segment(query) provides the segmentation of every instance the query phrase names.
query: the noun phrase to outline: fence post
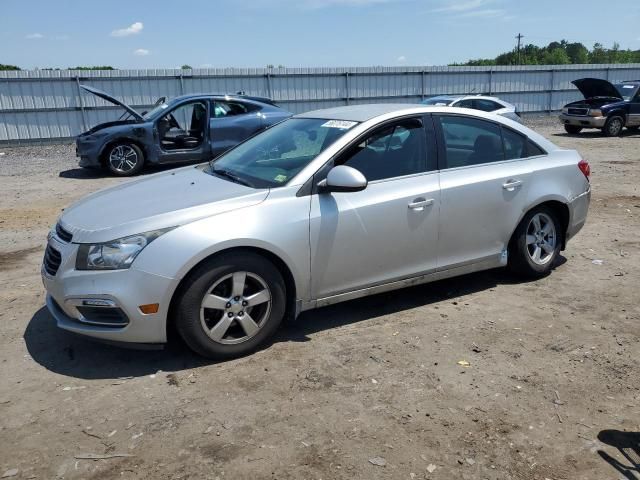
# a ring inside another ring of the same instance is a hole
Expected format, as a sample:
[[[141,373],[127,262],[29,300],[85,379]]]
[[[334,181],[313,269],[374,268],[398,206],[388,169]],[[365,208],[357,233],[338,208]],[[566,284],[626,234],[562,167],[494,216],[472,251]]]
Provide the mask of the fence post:
[[[421,100],[424,101],[425,99],[425,91],[426,93],[425,84],[425,71],[424,68],[421,72]]]
[[[552,113],[552,103],[553,97],[552,99],[553,94],[554,82],[554,69],[552,69],[548,72],[550,72],[550,84],[549,89],[548,106],[548,110],[547,108],[548,113]]]
[[[178,78],[179,82],[180,94],[183,95],[184,95],[184,86],[183,73],[181,72]]]
[[[265,74],[266,84],[267,94],[268,98],[272,99],[273,101],[273,95],[271,83],[271,78],[270,71],[266,71],[268,72]]]
[[[350,88],[349,77],[349,73],[347,70],[345,73],[345,78],[346,102],[347,107],[350,103],[349,101],[350,97]]]
[[[489,72],[489,90],[488,94],[491,95],[492,95],[493,89],[493,71],[492,67],[490,67]]]
[[[88,125],[87,123],[83,100],[80,87],[79,78],[76,74],[75,79],[76,87],[78,103],[80,107],[83,127],[83,131],[89,130],[88,129]]]

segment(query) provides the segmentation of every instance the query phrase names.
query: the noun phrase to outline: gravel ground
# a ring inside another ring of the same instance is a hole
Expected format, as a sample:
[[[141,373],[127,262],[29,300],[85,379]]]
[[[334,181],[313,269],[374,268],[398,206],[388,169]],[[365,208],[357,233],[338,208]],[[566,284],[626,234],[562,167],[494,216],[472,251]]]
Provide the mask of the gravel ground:
[[[588,224],[568,248],[552,274],[535,282],[521,282],[500,271],[485,272],[354,301],[303,314],[295,324],[284,328],[270,347],[246,358],[220,363],[205,362],[189,353],[178,341],[162,351],[132,351],[101,345],[56,329],[43,306],[44,294],[38,273],[47,231],[63,208],[85,194],[123,181],[76,168],[72,145],[0,149],[0,277],[0,474],[32,479],[146,478],[197,479],[315,478],[414,479],[640,479],[640,398],[638,367],[640,356],[640,193],[640,134],[608,139],[594,133],[566,136],[553,117],[526,118],[528,124],[561,146],[578,149],[592,165],[593,198]]]

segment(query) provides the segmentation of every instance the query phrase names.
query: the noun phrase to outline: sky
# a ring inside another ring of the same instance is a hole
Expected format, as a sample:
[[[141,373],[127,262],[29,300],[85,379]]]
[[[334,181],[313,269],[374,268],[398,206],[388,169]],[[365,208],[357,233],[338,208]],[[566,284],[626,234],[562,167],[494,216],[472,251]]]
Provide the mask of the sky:
[[[394,66],[444,65],[479,57],[491,58],[514,47],[517,33],[524,35],[523,42],[543,45],[555,40],[579,41],[590,47],[597,41],[609,47],[616,41],[624,48],[640,49],[640,0],[615,0],[615,12],[605,11],[606,2],[598,0],[191,0],[187,2],[156,0],[112,0],[99,2],[91,0],[0,0],[0,63],[17,65],[23,68],[69,67],[79,65],[110,65],[117,68],[177,68],[184,64],[197,68],[230,67],[263,67],[269,64],[291,67],[320,66]]]

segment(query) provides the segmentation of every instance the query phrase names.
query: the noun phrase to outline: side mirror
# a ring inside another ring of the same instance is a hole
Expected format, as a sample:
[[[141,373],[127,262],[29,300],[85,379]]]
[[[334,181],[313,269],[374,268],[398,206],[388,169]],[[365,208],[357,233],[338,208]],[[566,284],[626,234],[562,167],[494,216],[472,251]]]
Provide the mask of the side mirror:
[[[359,171],[351,167],[344,165],[339,165],[331,169],[324,180],[318,183],[318,187],[320,187],[320,192],[354,192],[364,190],[367,186],[368,182],[364,175]]]

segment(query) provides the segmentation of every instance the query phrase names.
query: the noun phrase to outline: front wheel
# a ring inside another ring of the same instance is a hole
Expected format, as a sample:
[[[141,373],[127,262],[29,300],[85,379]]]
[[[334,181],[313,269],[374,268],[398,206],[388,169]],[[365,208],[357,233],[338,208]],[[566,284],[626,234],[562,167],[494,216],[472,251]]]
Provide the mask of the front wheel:
[[[137,174],[143,167],[145,159],[142,150],[135,144],[127,142],[122,142],[110,146],[106,153],[106,166],[113,175],[120,176],[131,176]]]
[[[217,359],[227,359],[245,355],[255,350],[276,332],[284,316],[286,307],[286,290],[285,283],[278,269],[265,258],[250,252],[222,254],[202,265],[189,276],[177,304],[175,321],[178,331],[185,342],[193,351],[205,357]]]
[[[604,127],[602,131],[603,131],[604,135],[608,137],[614,137],[620,135],[624,126],[624,121],[622,117],[614,116],[609,118],[606,122]]]
[[[564,126],[565,131],[570,134],[579,134],[582,130],[582,128],[578,126],[566,124]]]
[[[531,277],[540,277],[549,273],[555,261],[559,254],[562,243],[562,235],[561,226],[555,213],[547,207],[538,207],[527,213],[516,229],[509,246],[509,268],[516,273]]]

